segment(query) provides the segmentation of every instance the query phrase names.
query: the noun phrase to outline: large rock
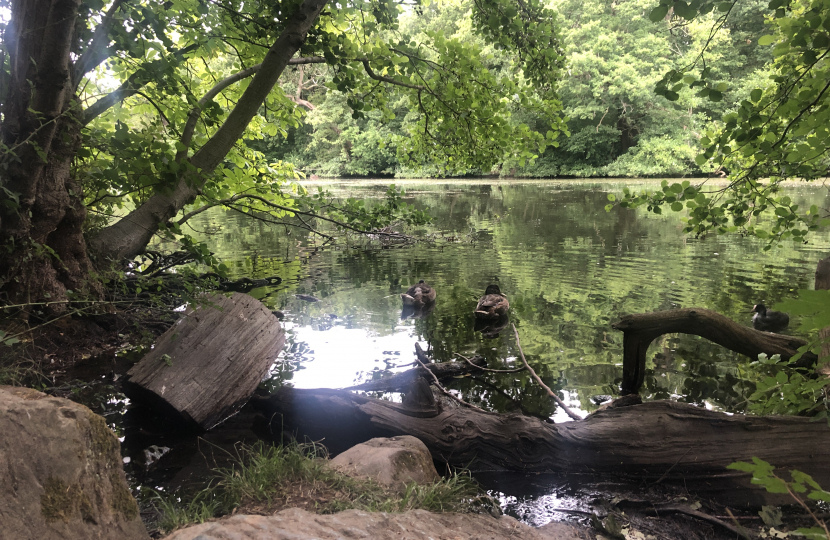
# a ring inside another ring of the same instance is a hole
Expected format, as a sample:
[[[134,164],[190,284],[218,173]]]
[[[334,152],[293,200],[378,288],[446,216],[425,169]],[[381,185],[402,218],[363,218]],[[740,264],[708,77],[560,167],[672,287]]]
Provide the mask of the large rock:
[[[489,516],[470,514],[437,514],[422,510],[415,510],[397,514],[368,512],[356,510],[350,510],[331,515],[316,515],[300,509],[286,509],[272,516],[239,515],[218,521],[193,526],[177,531],[164,540],[337,540],[345,539],[388,540],[585,540],[593,538],[588,531],[568,524],[554,523],[535,529],[506,516],[497,519]]]
[[[384,485],[395,490],[404,490],[407,483],[432,484],[440,478],[435,468],[430,452],[422,441],[412,436],[407,435],[388,438],[375,438],[348,449],[331,460],[331,466],[347,475],[371,478]]]
[[[0,540],[51,540],[80,539],[145,540],[149,538],[140,519],[137,505],[129,490],[122,467],[119,442],[102,418],[83,406],[61,398],[51,397],[31,389],[0,386]]]

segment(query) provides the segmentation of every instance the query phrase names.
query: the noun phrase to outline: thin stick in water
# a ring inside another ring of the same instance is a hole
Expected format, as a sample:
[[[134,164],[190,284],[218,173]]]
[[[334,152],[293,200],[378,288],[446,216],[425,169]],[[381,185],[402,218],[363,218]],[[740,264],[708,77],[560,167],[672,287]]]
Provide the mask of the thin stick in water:
[[[544,388],[547,392],[570,417],[575,420],[582,420],[582,418],[574,412],[545,384],[528,363],[525,358],[520,342],[519,335],[514,323],[510,323],[513,328],[516,341],[520,354],[521,359],[527,369],[539,385]]]

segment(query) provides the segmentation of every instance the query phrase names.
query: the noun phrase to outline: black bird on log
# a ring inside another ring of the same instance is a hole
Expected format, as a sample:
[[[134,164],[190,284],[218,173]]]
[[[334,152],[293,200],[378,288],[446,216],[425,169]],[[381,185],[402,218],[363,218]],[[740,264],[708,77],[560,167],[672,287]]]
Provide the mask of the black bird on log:
[[[789,317],[786,313],[768,310],[764,304],[760,303],[752,307],[752,312],[756,314],[752,317],[753,328],[757,330],[772,332],[776,333],[787,327],[789,323]]]

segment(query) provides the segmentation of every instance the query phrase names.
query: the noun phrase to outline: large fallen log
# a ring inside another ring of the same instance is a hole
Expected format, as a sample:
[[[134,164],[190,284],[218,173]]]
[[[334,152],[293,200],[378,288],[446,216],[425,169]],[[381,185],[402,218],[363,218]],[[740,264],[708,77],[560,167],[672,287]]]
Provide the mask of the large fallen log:
[[[599,475],[604,477],[635,478],[637,482],[683,482],[688,487],[714,494],[731,494],[733,504],[770,500],[756,486],[750,488],[747,475],[724,468],[732,462],[757,456],[779,467],[799,469],[812,475],[821,485],[830,486],[830,429],[826,423],[798,417],[756,417],[718,413],[675,402],[661,401],[599,411],[582,421],[554,424],[519,414],[496,414],[438,403],[410,406],[334,390],[304,390],[284,387],[268,398],[258,398],[253,404],[269,421],[272,433],[290,432],[322,442],[334,453],[374,437],[413,435],[425,443],[436,460],[477,470],[504,470]]]
[[[646,352],[650,343],[659,336],[669,333],[680,333],[698,335],[734,351],[754,359],[761,353],[765,353],[769,356],[780,354],[782,360],[787,360],[796,354],[798,348],[807,344],[805,340],[795,337],[759,331],[740,324],[714,311],[701,308],[686,308],[681,309],[624,316],[611,327],[624,332],[623,377],[621,388],[621,394],[637,393],[642,385],[645,373]],[[799,361],[799,366],[808,366],[816,363],[816,355],[806,352]]]
[[[207,430],[237,411],[250,397],[283,347],[285,335],[276,317],[258,300],[246,294],[234,293],[230,297],[214,294],[204,296],[199,307],[190,310],[158,339],[154,347],[143,359],[129,370],[123,387],[126,395],[136,402],[156,407],[192,426]]]

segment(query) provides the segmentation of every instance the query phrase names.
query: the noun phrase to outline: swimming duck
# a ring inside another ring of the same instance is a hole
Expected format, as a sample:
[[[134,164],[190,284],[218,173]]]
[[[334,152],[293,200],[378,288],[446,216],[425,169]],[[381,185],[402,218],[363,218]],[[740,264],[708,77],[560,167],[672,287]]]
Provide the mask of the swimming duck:
[[[492,319],[496,319],[505,314],[509,308],[509,304],[508,300],[501,292],[498,285],[491,284],[486,288],[485,293],[479,300],[474,313],[477,318]]]
[[[406,292],[401,294],[401,297],[405,305],[411,305],[415,307],[420,307],[434,302],[436,298],[436,291],[422,280],[420,280],[417,284],[409,288]]]
[[[752,319],[753,327],[757,330],[773,332],[777,332],[787,327],[789,322],[789,316],[785,313],[777,311],[768,311],[764,304],[756,304],[751,311],[755,313]]]
[[[404,304],[401,313],[401,320],[405,320],[409,318],[416,319],[425,318],[432,313],[435,307],[435,302],[430,302],[419,306]]]

